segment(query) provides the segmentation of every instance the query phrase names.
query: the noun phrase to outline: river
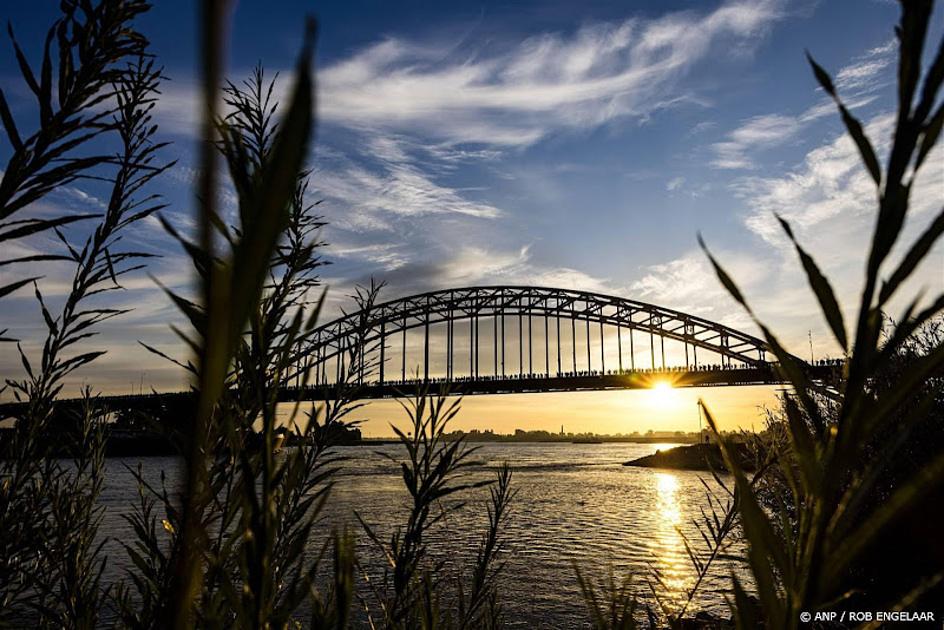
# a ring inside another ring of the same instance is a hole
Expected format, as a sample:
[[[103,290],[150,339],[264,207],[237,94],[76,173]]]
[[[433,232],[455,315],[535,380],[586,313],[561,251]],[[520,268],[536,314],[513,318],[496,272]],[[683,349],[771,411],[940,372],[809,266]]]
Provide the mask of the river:
[[[625,467],[621,463],[674,445],[664,444],[629,444],[508,443],[479,445],[469,474],[474,480],[492,477],[504,461],[513,468],[513,486],[517,493],[505,532],[505,566],[500,594],[508,627],[535,628],[584,628],[586,617],[575,574],[575,562],[588,576],[605,577],[611,568],[618,577],[632,574],[633,584],[646,602],[654,605],[647,582],[652,582],[653,571],[660,572],[664,585],[655,587],[666,601],[679,602],[691,584],[695,573],[684,548],[683,534],[697,545],[703,544],[694,523],[708,503],[701,478],[716,486],[708,473]],[[354,509],[385,539],[404,518],[407,496],[398,467],[376,452],[398,455],[402,449],[397,445],[339,448],[344,458],[322,525],[312,545],[321,543],[331,528],[346,524],[356,528]],[[119,578],[130,565],[118,541],[129,539],[129,529],[121,517],[136,499],[136,486],[126,466],[137,467],[138,459],[107,459],[107,483],[102,499],[106,511],[101,533],[109,536],[107,582]],[[436,527],[428,540],[432,555],[445,561],[450,571],[468,564],[474,555],[485,519],[486,491],[471,492],[467,506]],[[743,571],[742,565],[720,560],[698,592],[690,613],[703,610],[726,614],[725,595],[730,593],[730,573]],[[172,484],[180,469],[176,458],[142,458],[145,474],[153,480],[165,469]],[[378,567],[380,558],[363,535],[359,536],[357,554],[370,565]]]

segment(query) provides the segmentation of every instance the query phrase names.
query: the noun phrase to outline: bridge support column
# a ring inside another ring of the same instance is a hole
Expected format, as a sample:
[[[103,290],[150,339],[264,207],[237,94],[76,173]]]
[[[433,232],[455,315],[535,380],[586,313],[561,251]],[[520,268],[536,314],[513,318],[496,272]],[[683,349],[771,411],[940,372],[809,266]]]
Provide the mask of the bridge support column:
[[[576,326],[576,318],[571,317],[572,347],[572,368],[575,375],[577,371],[577,367]]]
[[[623,370],[622,343],[621,338],[621,326],[617,325],[618,355],[618,369],[621,374]]]
[[[469,361],[469,373],[470,379],[474,374],[474,344],[475,340],[474,331],[474,317],[470,317],[469,321],[470,325]]]
[[[493,373],[497,378],[498,374],[498,327],[499,325],[497,312],[493,318]]]
[[[452,310],[450,309],[447,321],[447,348],[446,371],[446,375],[447,381],[451,382],[453,374],[453,337],[454,323]]]
[[[405,316],[403,320],[402,339],[401,370],[401,380],[406,382],[406,366],[407,334],[406,324],[407,324]]]
[[[586,343],[587,365],[587,370],[588,374],[592,371],[591,354],[591,348],[590,325],[590,321],[588,318],[585,323],[586,323]]]
[[[326,346],[323,345],[321,348],[321,359],[319,368],[321,376],[321,383],[326,386],[328,381],[327,374],[327,369]]]
[[[520,305],[519,303],[518,324],[519,355],[519,377],[523,376],[524,371],[523,368],[523,347],[524,343],[523,330],[523,320],[522,316],[520,312]]]
[[[425,315],[424,336],[424,382],[428,382],[429,378],[429,340],[430,324],[429,305],[429,301],[427,298],[427,307]]]
[[[475,364],[475,371],[474,376],[478,379],[480,367],[479,356],[479,319],[477,314],[474,320],[474,336],[475,342],[474,346]]]
[[[360,343],[360,347],[358,350],[359,357],[358,374],[358,384],[362,385],[364,383],[366,362],[366,347],[364,343]]]
[[[601,312],[600,328],[601,356],[601,373],[605,375],[605,356],[604,329],[604,325],[602,317],[602,310]]]
[[[654,341],[654,334],[650,327],[650,344],[651,364],[651,368],[654,372],[655,368],[655,364]],[[651,321],[650,324],[651,327]]]
[[[385,326],[384,322],[381,322],[380,331],[380,346],[379,350],[380,354],[379,365],[379,382],[381,386],[384,384],[385,358]]]
[[[533,352],[532,321],[532,317],[529,311],[528,320],[528,336],[529,358],[529,374],[533,374]]]
[[[561,360],[560,337],[560,319],[559,315],[555,318],[556,322],[557,342],[557,372],[559,376],[562,370],[561,365]]]
[[[550,377],[549,348],[549,319],[546,313],[544,318],[545,346],[545,372],[546,376]]]
[[[501,331],[501,375],[504,379],[506,373],[505,354],[505,316],[503,311],[500,317]]]

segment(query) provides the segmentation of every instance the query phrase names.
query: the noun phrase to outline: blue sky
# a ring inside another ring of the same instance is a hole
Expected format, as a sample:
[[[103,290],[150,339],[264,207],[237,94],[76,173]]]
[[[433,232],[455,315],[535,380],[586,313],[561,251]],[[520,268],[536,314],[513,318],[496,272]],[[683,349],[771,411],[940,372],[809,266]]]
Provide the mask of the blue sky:
[[[235,7],[227,76],[242,79],[257,61],[289,78],[307,12],[318,16],[318,134],[312,157],[312,196],[323,201],[332,266],[325,270],[333,309],[340,307],[353,284],[373,277],[389,281],[388,298],[432,288],[503,282],[591,289],[661,304],[751,330],[751,324],[718,286],[695,242],[699,231],[793,351],[806,353],[809,330],[818,355],[836,353],[804,282],[802,271],[772,220],[774,211],[785,215],[833,280],[841,299],[851,306],[859,285],[872,216],[873,191],[830,103],[816,85],[802,54],[807,48],[836,79],[837,86],[883,152],[890,127],[896,51],[892,34],[899,8],[892,2],[788,0],[638,2],[242,2]],[[193,178],[195,12],[190,3],[163,0],[140,22],[169,78],[156,116],[177,165],[154,186],[171,203],[166,216],[185,228],[193,206],[188,187]],[[174,348],[166,327],[174,311],[143,275],[115,300],[138,308],[103,335],[113,350],[84,375],[105,388],[121,389],[139,373],[159,387],[180,383],[180,375],[136,346],[136,340]],[[939,149],[929,160],[915,193],[915,212],[907,234],[917,233],[944,198],[944,159]],[[186,286],[189,269],[155,222],[142,227],[131,237],[163,255],[154,273],[171,286]],[[22,42],[37,42],[53,18],[56,2],[6,5],[5,12]],[[29,120],[28,101],[9,46],[0,55],[0,82],[19,119]],[[4,302],[6,324],[25,341],[37,335],[35,305],[26,296]],[[97,204],[95,187],[76,186],[42,202],[80,209]],[[939,248],[915,279],[914,287],[944,288],[944,258]],[[49,268],[44,289],[53,297],[63,288],[56,269]],[[44,250],[53,244],[40,239],[20,247]],[[0,363],[5,374],[18,369],[10,356]],[[930,41],[940,38],[940,7]],[[0,143],[0,160],[10,149]]]

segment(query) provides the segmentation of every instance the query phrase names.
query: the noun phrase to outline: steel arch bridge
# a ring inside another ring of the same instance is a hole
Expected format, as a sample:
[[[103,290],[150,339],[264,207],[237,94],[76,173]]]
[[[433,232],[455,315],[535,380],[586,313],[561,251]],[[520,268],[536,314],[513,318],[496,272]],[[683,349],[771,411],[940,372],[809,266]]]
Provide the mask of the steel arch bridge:
[[[316,329],[305,359],[311,375],[309,388],[328,389],[344,381],[366,386],[367,397],[393,396],[395,387],[416,383],[453,383],[466,393],[497,393],[505,391],[546,391],[644,386],[643,380],[619,377],[666,372],[703,375],[678,384],[742,384],[778,381],[772,365],[767,359],[768,345],[761,339],[716,322],[649,303],[591,292],[546,287],[514,286],[481,286],[434,291],[393,300],[345,315]],[[667,363],[666,342],[675,345],[675,363]],[[407,343],[410,332],[422,334],[419,343]],[[431,353],[438,354],[438,374],[432,370]],[[361,348],[361,356],[351,354]]]
[[[675,386],[728,386],[784,383],[775,363],[768,362],[768,346],[763,340],[719,323],[653,304],[591,292],[545,287],[511,286],[483,286],[434,291],[393,300],[347,314],[314,330],[311,345],[298,355],[298,383],[279,392],[279,401],[328,400],[342,395],[365,399],[407,395],[437,385],[457,395],[648,388],[664,380]],[[187,391],[100,397],[113,411],[179,405],[193,395]],[[834,382],[840,368],[836,361],[814,366],[797,359],[812,380],[823,383]],[[0,403],[0,419],[14,416],[24,403]],[[77,399],[59,401],[66,405],[79,403]],[[421,337],[408,343],[408,334]],[[666,342],[674,346],[667,355]]]

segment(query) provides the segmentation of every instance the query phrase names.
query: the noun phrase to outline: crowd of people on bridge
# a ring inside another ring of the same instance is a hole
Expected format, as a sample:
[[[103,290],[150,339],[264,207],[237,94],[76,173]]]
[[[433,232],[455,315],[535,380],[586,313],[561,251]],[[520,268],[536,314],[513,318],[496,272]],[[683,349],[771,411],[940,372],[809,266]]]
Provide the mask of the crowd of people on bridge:
[[[379,379],[376,373],[372,374],[372,380],[360,384],[371,386],[383,385],[392,387],[422,384],[457,384],[477,382],[586,378],[593,377],[662,374],[698,373],[757,369],[759,366],[741,362],[727,362],[692,365],[681,365],[650,368],[642,368],[599,370],[584,370],[552,372],[524,372],[500,374],[487,374],[452,376],[438,376],[426,378],[419,376],[415,378]],[[841,366],[844,360],[830,358],[815,361],[810,364],[816,366]]]

